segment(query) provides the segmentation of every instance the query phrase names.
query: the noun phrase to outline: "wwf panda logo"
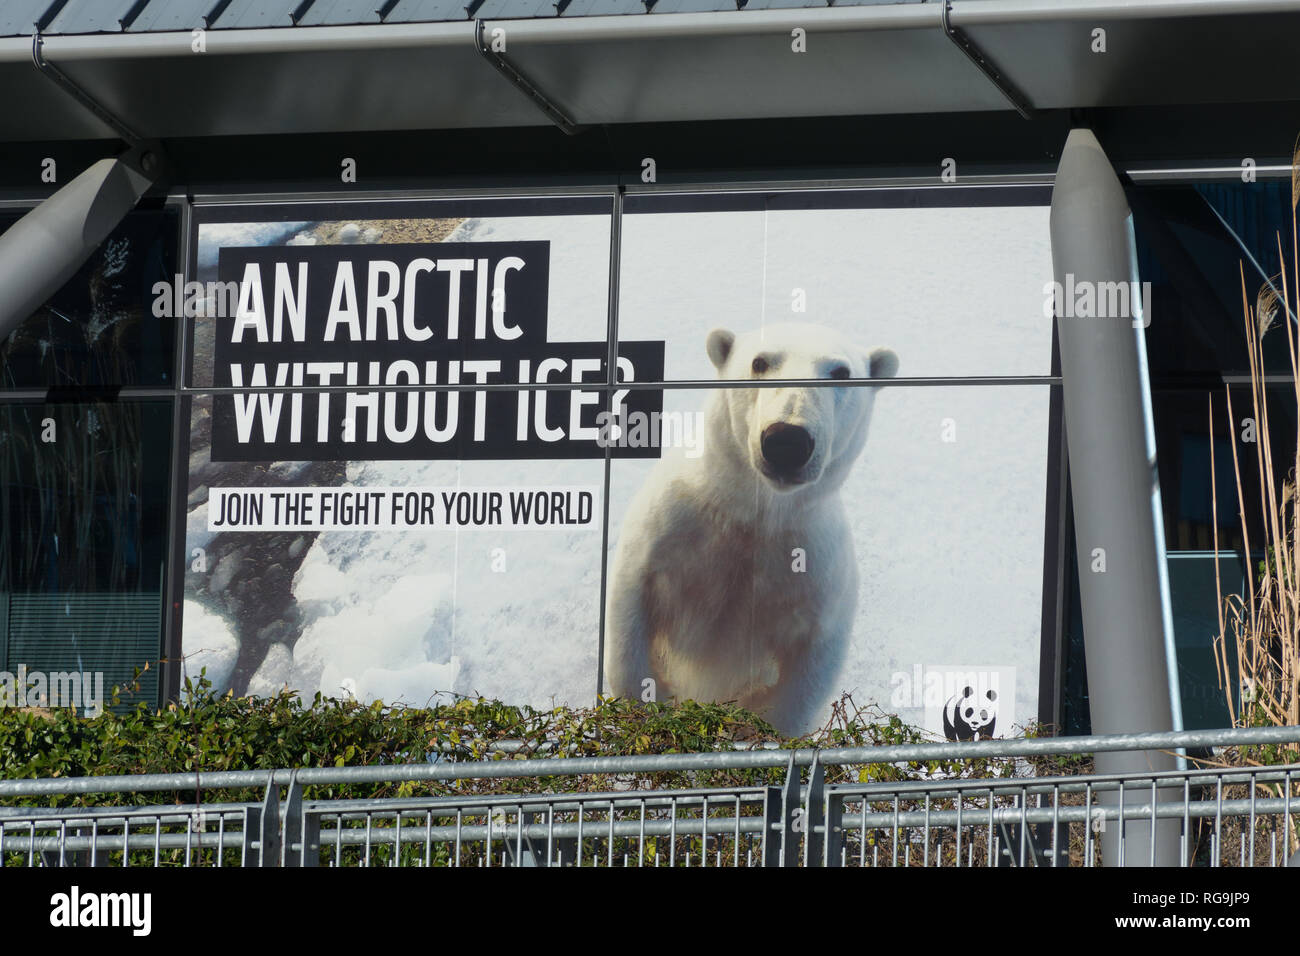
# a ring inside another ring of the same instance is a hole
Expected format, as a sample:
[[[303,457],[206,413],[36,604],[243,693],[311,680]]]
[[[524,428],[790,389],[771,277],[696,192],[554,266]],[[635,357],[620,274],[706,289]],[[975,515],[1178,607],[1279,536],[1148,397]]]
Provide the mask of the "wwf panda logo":
[[[988,739],[995,733],[997,692],[990,690],[986,691],[983,697],[977,697],[974,689],[968,686],[948,700],[943,711],[944,732],[949,741],[958,741]]]

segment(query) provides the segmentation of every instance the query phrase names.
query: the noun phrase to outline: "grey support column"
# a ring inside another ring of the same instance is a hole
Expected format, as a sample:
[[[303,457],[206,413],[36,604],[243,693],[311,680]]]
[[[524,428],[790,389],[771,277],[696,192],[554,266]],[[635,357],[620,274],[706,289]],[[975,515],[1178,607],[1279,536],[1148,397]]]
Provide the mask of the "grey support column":
[[[1074,129],[1066,140],[1053,191],[1050,226],[1055,280],[1066,293],[1058,303],[1058,326],[1067,442],[1077,544],[1092,731],[1099,734],[1173,730],[1161,600],[1161,578],[1151,498],[1156,481],[1155,463],[1148,458],[1144,420],[1144,377],[1131,307],[1126,315],[1099,317],[1095,310],[1077,309],[1071,291],[1092,286],[1093,295],[1133,279],[1130,212],[1121,186],[1101,146],[1089,130]],[[1153,752],[1097,755],[1097,774],[1177,769],[1174,756]],[[1151,864],[1151,824],[1131,822],[1124,827],[1124,864]],[[1180,820],[1158,822],[1156,865],[1178,865]],[[1107,866],[1120,863],[1119,825],[1112,820],[1100,836]],[[1151,802],[1151,790],[1125,792],[1126,809]],[[1119,794],[1111,794],[1098,802],[1115,806]]]
[[[0,235],[0,339],[8,336],[12,330],[51,297],[78,269],[132,208],[155,179],[147,170],[157,165],[155,156],[137,150],[123,157],[99,160],[40,204]]]

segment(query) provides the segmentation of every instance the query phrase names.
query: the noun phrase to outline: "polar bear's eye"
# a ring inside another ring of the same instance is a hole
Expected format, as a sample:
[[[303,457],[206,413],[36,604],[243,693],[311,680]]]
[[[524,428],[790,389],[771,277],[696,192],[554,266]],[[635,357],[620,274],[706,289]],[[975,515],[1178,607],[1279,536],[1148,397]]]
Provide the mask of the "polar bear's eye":
[[[830,373],[830,378],[843,380],[850,378],[850,371],[848,367],[844,365],[838,365]]]
[[[756,374],[761,374],[767,371],[769,367],[769,363],[762,356],[754,357],[752,364],[752,371]]]

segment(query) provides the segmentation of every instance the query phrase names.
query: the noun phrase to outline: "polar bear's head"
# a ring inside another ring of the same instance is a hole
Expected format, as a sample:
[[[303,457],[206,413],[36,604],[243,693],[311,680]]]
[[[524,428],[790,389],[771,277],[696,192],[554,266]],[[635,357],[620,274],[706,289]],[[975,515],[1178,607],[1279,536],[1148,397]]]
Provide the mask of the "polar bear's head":
[[[863,386],[796,385],[723,389],[721,398],[734,451],[777,492],[794,492],[814,487],[829,490],[839,487],[863,447],[875,388]],[[865,349],[851,343],[834,331],[817,325],[792,323],[763,326],[760,330],[739,334],[716,328],[707,336],[707,352],[721,380],[821,379],[844,380],[893,377],[899,364],[894,352],[886,348]]]

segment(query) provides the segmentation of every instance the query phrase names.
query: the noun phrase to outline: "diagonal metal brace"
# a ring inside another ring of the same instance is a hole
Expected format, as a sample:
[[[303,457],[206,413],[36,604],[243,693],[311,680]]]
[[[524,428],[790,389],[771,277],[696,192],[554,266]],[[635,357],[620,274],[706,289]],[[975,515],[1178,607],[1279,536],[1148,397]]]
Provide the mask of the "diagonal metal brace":
[[[1030,102],[1001,72],[961,29],[951,24],[951,0],[943,0],[941,7],[941,21],[942,29],[948,37],[994,85],[1024,119],[1030,119],[1034,109]]]
[[[138,147],[144,143],[144,139],[125,123],[106,109],[54,64],[45,59],[42,52],[43,39],[38,29],[32,35],[32,60],[37,69],[59,86],[99,120],[112,129],[131,146]]]
[[[475,42],[480,53],[513,85],[526,95],[548,118],[555,125],[568,135],[574,135],[583,129],[576,123],[556,104],[500,52],[492,50],[486,40],[484,20],[475,20]]]
[[[170,178],[173,172],[166,154],[158,141],[144,137],[101,104],[57,66],[46,59],[42,52],[43,38],[38,28],[32,35],[32,60],[37,69],[76,101],[80,105],[117,134],[131,149],[119,158],[157,184]]]

